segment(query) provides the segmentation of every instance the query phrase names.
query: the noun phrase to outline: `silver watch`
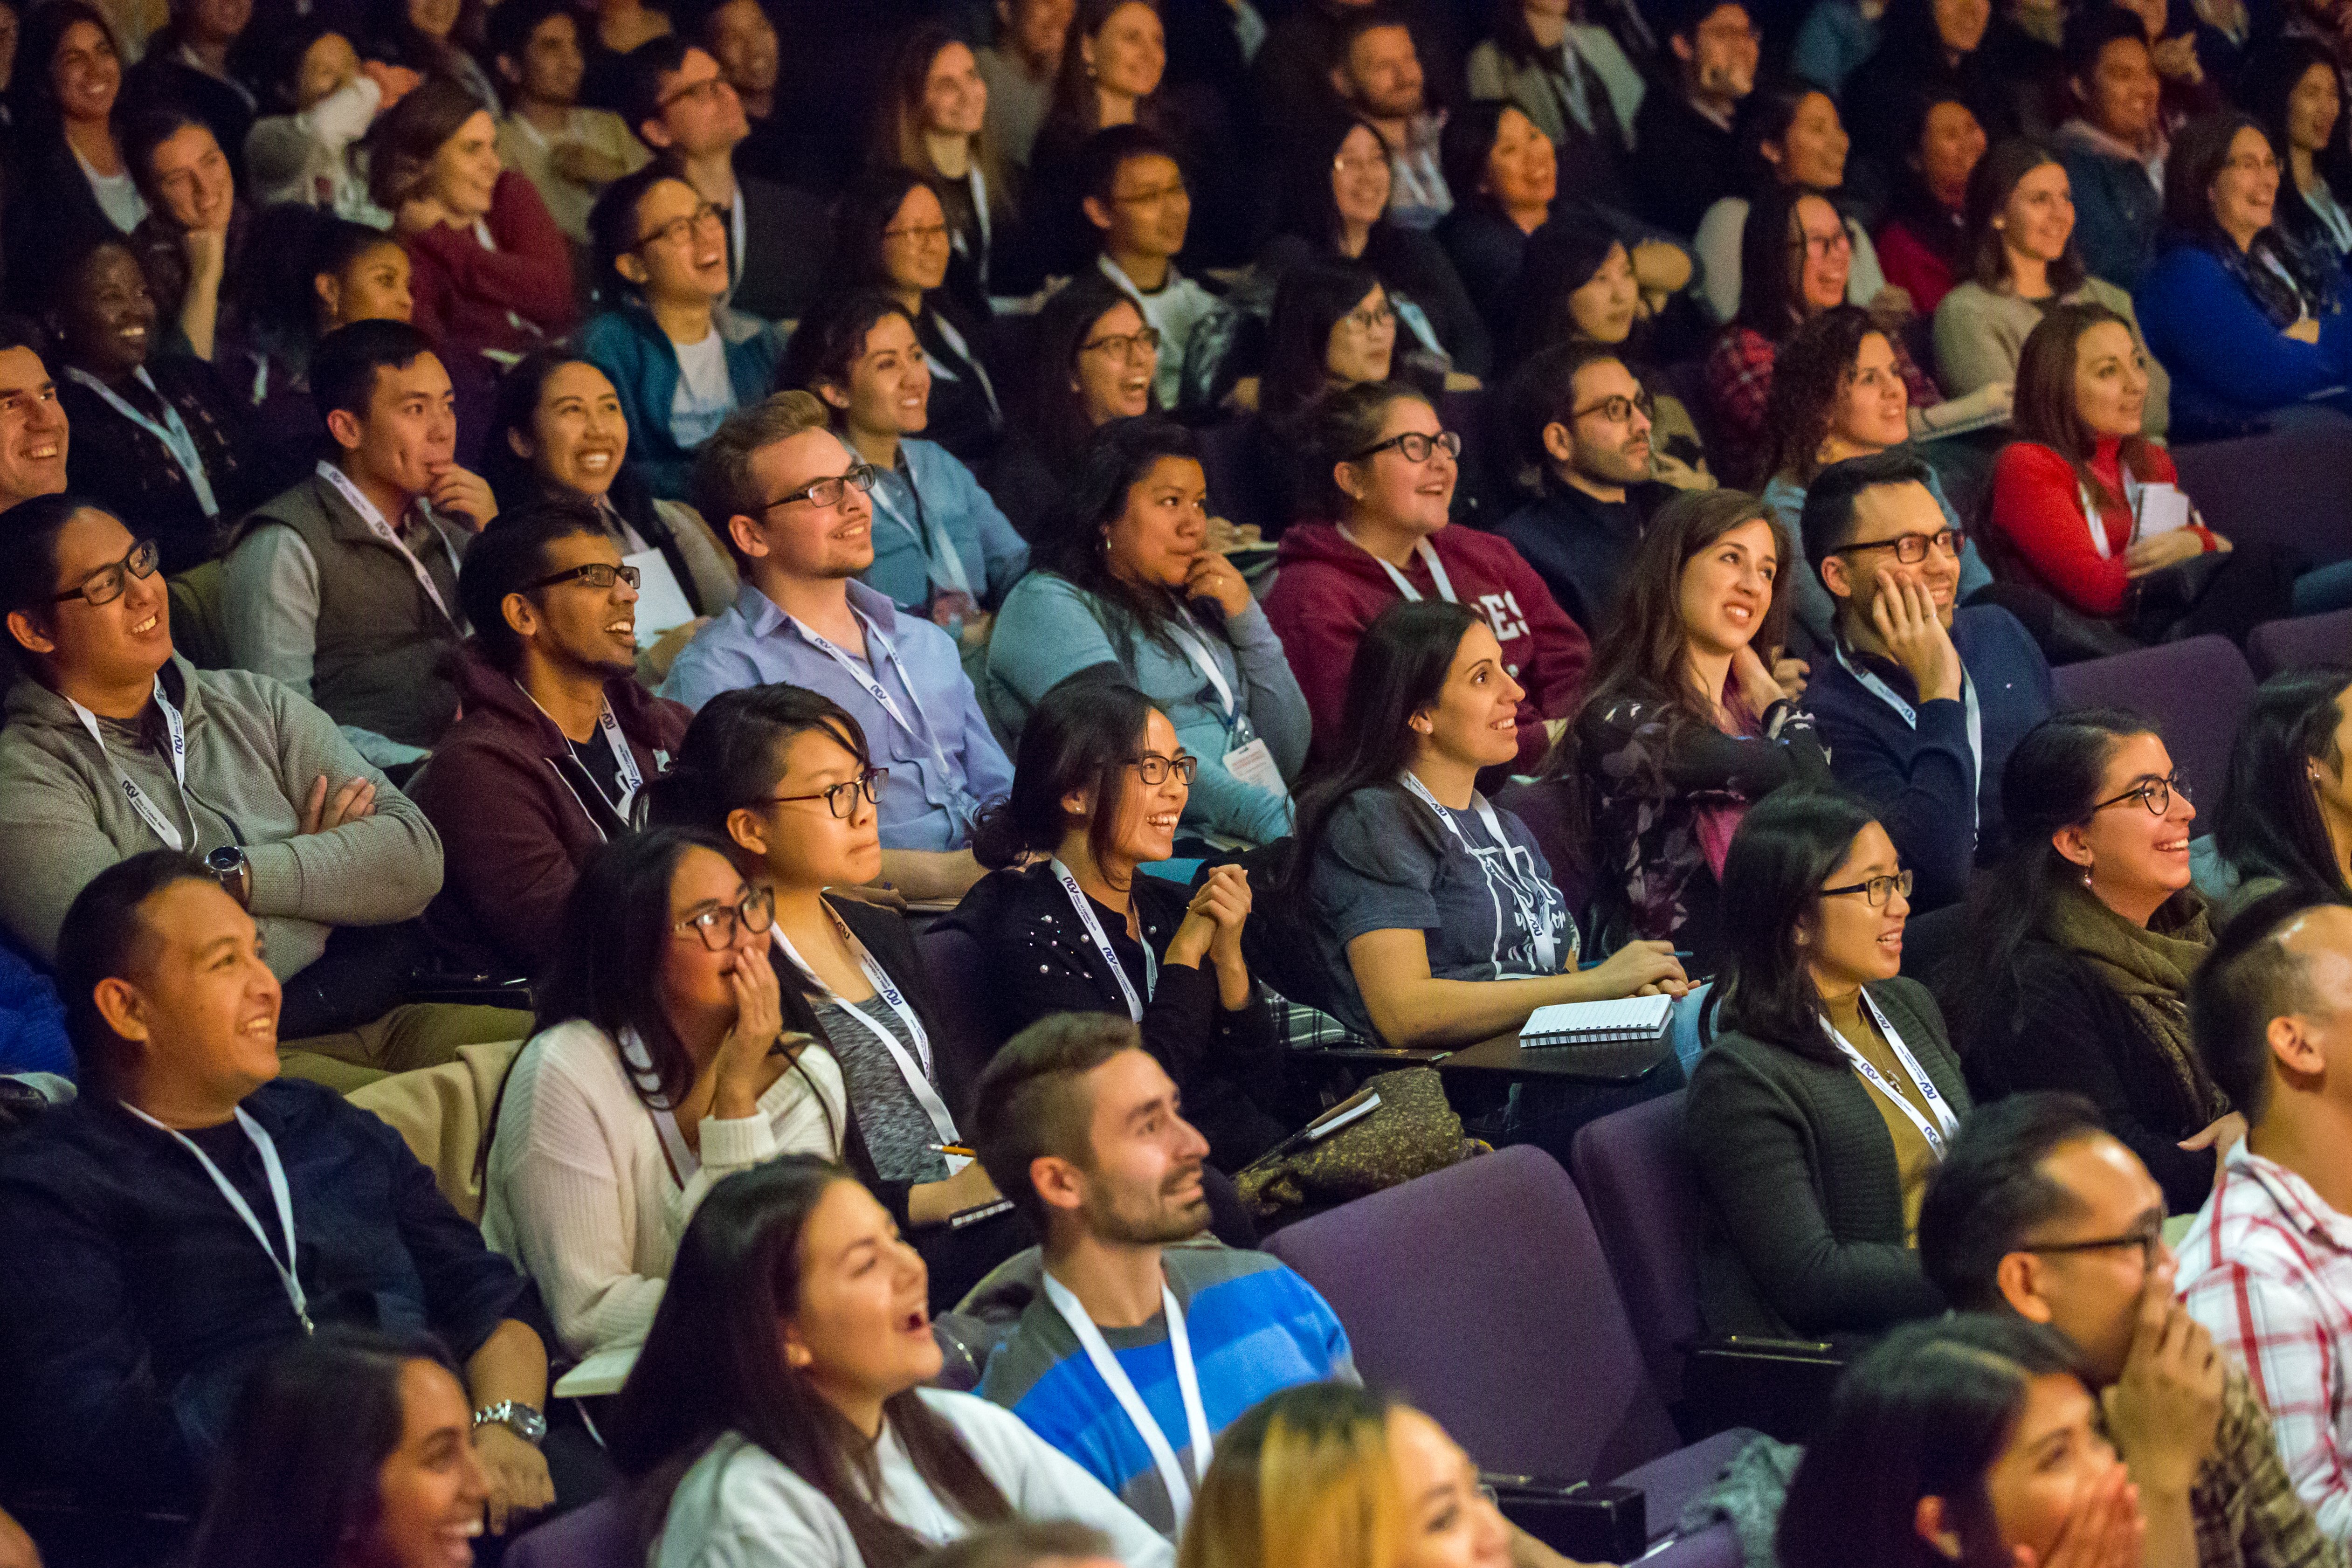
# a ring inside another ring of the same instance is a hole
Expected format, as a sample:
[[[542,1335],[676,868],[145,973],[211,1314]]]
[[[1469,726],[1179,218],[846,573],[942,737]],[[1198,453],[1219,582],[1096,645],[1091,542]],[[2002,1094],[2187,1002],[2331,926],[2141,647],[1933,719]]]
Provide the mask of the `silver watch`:
[[[501,1425],[536,1448],[545,1437],[547,1425],[544,1415],[539,1409],[525,1402],[515,1400],[505,1400],[476,1411],[473,1415],[473,1426],[478,1430],[485,1425]]]

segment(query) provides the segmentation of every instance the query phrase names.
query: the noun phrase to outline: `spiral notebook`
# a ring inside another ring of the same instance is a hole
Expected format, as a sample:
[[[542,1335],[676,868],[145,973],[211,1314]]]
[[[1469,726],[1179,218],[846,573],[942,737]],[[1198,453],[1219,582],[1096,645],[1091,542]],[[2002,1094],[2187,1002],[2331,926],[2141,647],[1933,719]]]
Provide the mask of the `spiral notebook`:
[[[1518,1043],[1524,1048],[1651,1043],[1664,1040],[1669,1027],[1675,999],[1666,994],[1555,1005],[1536,1009],[1523,1027]]]

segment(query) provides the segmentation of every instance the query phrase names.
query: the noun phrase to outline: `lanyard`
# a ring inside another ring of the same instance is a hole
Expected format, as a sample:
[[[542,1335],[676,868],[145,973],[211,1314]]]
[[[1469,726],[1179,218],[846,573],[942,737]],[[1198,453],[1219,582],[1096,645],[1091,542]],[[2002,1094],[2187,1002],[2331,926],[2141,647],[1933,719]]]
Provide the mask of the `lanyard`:
[[[1449,603],[1458,602],[1449,576],[1429,541],[1424,538],[1415,541],[1414,549],[1429,571],[1440,598]],[[1394,564],[1366,549],[1342,523],[1336,527],[1341,537],[1370,555],[1387,574],[1407,602],[1420,602],[1423,596]]]
[[[933,520],[923,501],[909,466],[899,470],[896,477],[903,478],[914,500],[916,518],[911,522],[902,514],[885,484],[877,483],[872,496],[881,511],[913,538],[925,555],[929,569],[952,592],[972,595],[971,579],[942,521]]]
[[[1179,1532],[1186,1522],[1193,1500],[1192,1489],[1161,1428],[1074,1292],[1047,1270],[1042,1277],[1046,1294],[1082,1346],[1091,1365],[1143,1440],[1169,1493]],[[1205,1482],[1213,1442],[1208,1425],[1183,1314],[1171,1289],[1162,1279],[1162,1303],[1169,1342],[1188,1428],[1195,1478]]]
[[[286,1258],[281,1264],[264,1227],[247,1202],[200,1146],[183,1133],[165,1125],[128,1102],[121,1102],[130,1114],[169,1134],[194,1155],[229,1205],[260,1244],[275,1269],[304,1333],[316,1331],[307,1310],[307,1296],[296,1272],[297,1241],[289,1185],[272,1138],[241,1106],[235,1110],[236,1119],[259,1153],[285,1241]]]
[[[740,185],[730,206],[730,233],[732,261],[730,296],[734,286],[740,283],[748,267],[747,201]]]
[[[184,850],[189,841],[152,797],[115,763],[109,752],[95,715],[84,706],[68,699],[73,710],[116,774],[118,784],[131,806],[163,842],[173,851]],[[170,740],[169,756],[175,781],[189,818],[191,837],[196,829],[194,808],[185,793],[186,746],[183,717],[165,694],[159,674],[155,680],[153,696],[164,718]]]
[[[135,379],[156,397],[163,411],[163,423],[160,426],[99,379],[78,367],[67,367],[67,375],[92,391],[115,411],[162,443],[187,479],[206,519],[217,518],[220,510],[201,455],[178,409],[157,388],[143,363],[133,372]]]
[[[1131,1021],[1141,1022],[1146,1003],[1156,992],[1158,962],[1149,941],[1139,941],[1146,971],[1145,994],[1139,999],[1088,899],[1067,867],[1056,858],[1051,860],[1052,869],[1097,951],[1105,959],[1128,1006]]]
[[[1180,612],[1180,617],[1169,623],[1169,630],[1179,645],[1200,670],[1217,694],[1228,729],[1238,731],[1247,726],[1247,719],[1243,713],[1235,692],[1202,639],[1186,623],[1185,613]]]
[[[1504,880],[1513,896],[1520,926],[1528,931],[1540,972],[1547,974],[1561,972],[1553,924],[1560,915],[1561,897],[1554,886],[1535,874],[1531,859],[1523,867],[1519,858],[1527,852],[1507,837],[1492,804],[1474,789],[1472,806],[1500,850]],[[1400,775],[1407,791],[1433,809],[1466,853],[1485,869],[1492,858],[1471,844],[1451,810],[1440,804],[1419,778],[1409,771]],[[1499,896],[1489,879],[1488,889],[1495,907],[1498,950],[1501,935],[1509,923],[1504,915]]]
[[[1595,123],[1590,101],[1590,90],[1570,37],[1564,37],[1559,47],[1559,70],[1548,73],[1567,112],[1575,124],[1588,136],[1595,133]]]
[[[1916,1128],[1939,1161],[1945,1155],[1947,1137],[1958,1130],[1958,1119],[1866,989],[1860,999],[1936,1119],[1932,1125],[1909,1100],[1895,1089],[1873,1065],[1823,1017],[1822,1026],[1832,1041],[1867,1084],[1893,1103]]]
[[[969,166],[967,179],[979,233],[979,254],[975,258],[970,256],[970,243],[961,230],[957,230],[951,237],[954,250],[974,261],[978,281],[985,294],[992,244],[991,216],[988,205],[988,186],[984,173],[976,159]]]
[[[599,717],[599,728],[617,763],[620,799],[610,803],[625,824],[629,818],[633,802],[643,783],[642,773],[619,727],[610,702],[608,698],[603,701]],[[544,715],[546,710],[518,680],[517,685]]]
[[[961,1140],[951,1114],[929,1079],[933,1053],[923,1024],[896,984],[835,916],[834,921],[856,955],[863,973],[878,995],[898,1016],[916,1048],[912,1057],[895,1035],[857,1005],[840,996],[823,982],[778,926],[772,929],[775,944],[802,973],[819,987],[825,999],[857,1021],[880,1042],[943,1143],[953,1145]],[[948,1155],[950,1175],[969,1163],[966,1157]]]
[[[682,1188],[699,1170],[698,1156],[688,1144],[676,1119],[674,1107],[647,1103],[648,1111],[656,1125],[673,1179]],[[625,1064],[643,1096],[660,1093],[661,1086],[642,1039],[634,1027],[625,1027],[618,1040]]]
[[[1914,706],[1901,698],[1874,673],[1858,667],[1849,660],[1842,645],[1832,649],[1838,663],[1862,686],[1895,710],[1912,730],[1916,730],[1916,714]],[[1982,717],[1977,688],[1963,668],[1963,699],[1976,789],[1980,792],[1983,751]],[[1975,793],[1971,793],[1972,813],[1979,809]]]
[[[937,740],[913,683],[891,643],[869,618],[853,605],[852,612],[864,628],[870,648],[878,646],[884,659],[896,670],[922,725],[919,729],[910,721],[871,668],[863,667],[840,648],[796,617],[787,616],[798,631],[851,676],[897,725],[918,742],[929,745],[949,787],[954,787],[955,774]]]
[[[352,506],[373,533],[381,541],[397,552],[408,564],[429,600],[454,629],[459,626],[425,565],[362,491],[336,465],[322,459],[318,463],[316,471]],[[453,573],[457,570],[457,557],[428,516],[425,521],[450,559]]]

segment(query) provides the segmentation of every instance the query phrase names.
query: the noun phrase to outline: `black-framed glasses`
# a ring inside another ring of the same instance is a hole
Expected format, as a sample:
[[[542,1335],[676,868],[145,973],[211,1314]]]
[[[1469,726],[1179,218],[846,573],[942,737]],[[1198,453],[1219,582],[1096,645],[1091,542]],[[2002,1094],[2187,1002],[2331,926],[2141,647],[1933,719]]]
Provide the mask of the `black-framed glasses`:
[[[1110,334],[1090,340],[1081,344],[1080,353],[1107,352],[1115,358],[1123,360],[1139,357],[1139,349],[1144,356],[1156,355],[1162,342],[1162,335],[1157,329],[1147,326],[1138,332],[1128,334]]]
[[[1395,310],[1387,303],[1369,310],[1359,308],[1339,318],[1340,322],[1360,332],[1369,334],[1394,327],[1398,319]]]
[[[1154,786],[1166,783],[1171,772],[1189,787],[1198,773],[1199,759],[1189,754],[1171,758],[1156,753],[1148,753],[1141,756],[1129,759],[1129,765],[1135,767],[1144,784]]]
[[[2168,813],[2175,793],[2185,800],[2190,798],[2190,791],[2177,771],[2168,778],[2146,778],[2130,789],[2095,804],[2092,808],[2093,813],[2136,799],[2152,815],[2161,817]]]
[[[1824,258],[1841,249],[1850,249],[1853,242],[1852,233],[1841,226],[1834,234],[1828,236],[1804,235],[1789,242],[1791,251],[1801,251],[1808,258]]]
[[[1958,559],[1966,538],[1963,531],[1947,528],[1930,535],[1912,533],[1884,541],[1850,544],[1831,552],[1842,555],[1866,551],[1892,550],[1899,563],[1910,566],[1925,562],[1930,546],[1946,558]]]
[[[676,104],[690,100],[709,100],[728,86],[722,75],[715,74],[709,78],[679,87],[659,100],[658,107],[664,110]]]
[[[658,242],[673,246],[684,243],[695,230],[707,225],[713,227],[724,226],[722,210],[713,203],[702,202],[692,214],[670,220],[639,237],[633,248],[642,250]]]
[[[1443,450],[1449,458],[1458,458],[1464,443],[1459,433],[1448,430],[1433,436],[1418,432],[1409,432],[1388,438],[1366,447],[1352,456],[1348,461],[1361,462],[1385,450],[1394,449],[1409,461],[1416,464],[1425,462],[1438,450]]]
[[[2141,1251],[2144,1268],[2153,1268],[2157,1265],[2158,1253],[2164,1243],[2163,1230],[2164,1219],[2160,1216],[2121,1236],[2063,1243],[2028,1243],[2017,1249],[2040,1255],[2063,1255],[2136,1248]]]
[[[617,581],[635,590],[640,586],[642,574],[640,569],[633,565],[601,563],[593,563],[550,574],[523,584],[521,591],[528,592],[572,582],[578,582],[593,589],[602,591],[610,590]]]
[[[1645,391],[1631,397],[1622,395],[1613,395],[1580,407],[1572,409],[1570,416],[1571,422],[1597,413],[1612,424],[1627,423],[1637,409],[1645,419],[1654,419],[1654,405],[1652,395]]]
[[[78,587],[53,595],[53,604],[80,598],[95,608],[121,598],[131,578],[147,579],[157,572],[160,557],[159,546],[153,538],[139,540],[121,561],[100,567],[88,574]]]
[[[775,805],[823,799],[834,818],[851,819],[856,810],[857,798],[862,794],[867,803],[878,803],[879,794],[889,774],[888,768],[869,767],[857,777],[811,794],[770,797],[769,804]]]
[[[1884,908],[1897,892],[1907,900],[1915,884],[1915,873],[1907,868],[1896,874],[1877,876],[1857,883],[1820,889],[1819,896],[1823,898],[1861,894],[1871,908]]]
[[[929,242],[947,243],[951,233],[948,226],[942,223],[935,225],[920,225],[884,228],[882,237],[888,239],[903,239],[919,243]]]
[[[736,944],[742,931],[758,934],[769,931],[773,918],[773,892],[767,887],[753,888],[735,905],[717,904],[699,909],[675,923],[675,931],[692,931],[709,952],[722,952]]]
[[[871,465],[860,462],[843,474],[817,480],[765,503],[763,512],[799,501],[805,501],[821,508],[835,505],[843,499],[845,489],[867,493],[874,489],[878,471]]]

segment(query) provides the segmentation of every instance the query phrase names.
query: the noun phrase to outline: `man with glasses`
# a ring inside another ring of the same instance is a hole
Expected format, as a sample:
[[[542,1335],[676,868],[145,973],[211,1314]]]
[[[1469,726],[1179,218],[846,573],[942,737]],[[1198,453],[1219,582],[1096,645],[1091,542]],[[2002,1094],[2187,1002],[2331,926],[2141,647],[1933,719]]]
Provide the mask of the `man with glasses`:
[[[1166,142],[1139,125],[1107,129],[1087,141],[1080,157],[1083,215],[1099,237],[1098,269],[1129,297],[1161,339],[1154,384],[1158,407],[1170,411],[1203,405],[1212,392],[1216,369],[1235,336],[1236,318],[1231,307],[1179,270],[1173,260],[1185,246],[1192,207],[1181,169]]]
[[[0,316],[0,512],[33,497],[61,492],[66,489],[68,422],[57,395],[55,382],[44,362],[45,340],[36,324],[18,316]]]
[[[1811,479],[1799,527],[1810,568],[1836,606],[1826,656],[1812,658],[1808,700],[1838,782],[1870,804],[1918,881],[1914,908],[1925,911],[1962,899],[1972,869],[2004,851],[2000,781],[2011,750],[2054,705],[2053,685],[2046,660],[2021,622],[1993,604],[1958,606],[1964,538],[1934,491],[1927,465],[1909,452],[1896,449],[1832,464]]]
[[[1707,209],[1722,197],[1742,194],[1741,165],[1733,127],[1740,103],[1751,94],[1760,57],[1760,37],[1748,7],[1738,0],[1684,0],[1675,7],[1668,42],[1675,67],[1673,82],[1645,93],[1635,123],[1638,175],[1633,182],[1644,217],[1678,236],[1693,236]]]
[[[889,771],[879,804],[884,881],[909,900],[956,900],[982,874],[970,849],[971,828],[983,805],[1009,793],[1013,769],[987,724],[952,637],[928,620],[900,614],[888,598],[855,579],[874,562],[872,489],[877,476],[829,428],[827,410],[813,395],[795,389],[730,416],[698,453],[693,480],[694,504],[729,542],[745,579],[736,604],[713,620],[679,656],[661,692],[696,710],[719,691],[782,681],[832,698],[858,721],[877,765]]]
[[[2227,1153],[2210,1195],[2181,1243],[2179,1290],[2190,1314],[2241,1363],[2271,1415],[2287,1473],[2326,1534],[2340,1542],[2352,1538],[2352,909],[2285,888],[2248,904],[2226,927],[2190,985],[2190,1023],[2197,1045],[2215,1081],[2249,1122],[2246,1139]]]
[[[2177,1259],[2162,1236],[2166,1212],[2162,1192],[2136,1154],[2104,1129],[2092,1104],[2074,1095],[2031,1092],[1979,1107],[1964,1121],[1927,1188],[1917,1234],[1923,1268],[1956,1310],[2012,1313],[2056,1329],[2078,1350],[2085,1380],[2100,1393],[2103,1424],[2139,1490],[2145,1563],[2219,1568],[2339,1568],[2345,1558],[2291,1485],[2264,1403],[2273,1391],[2254,1384],[2173,1294]]]
[[[682,706],[655,697],[635,679],[638,577],[589,502],[568,500],[533,503],[501,519],[469,552],[457,582],[459,604],[477,634],[459,674],[464,712],[415,782],[415,797],[443,838],[447,874],[425,919],[436,943],[468,970],[524,974],[542,973],[552,956],[563,905],[588,856],[636,824],[642,786],[667,771],[691,716]]]

